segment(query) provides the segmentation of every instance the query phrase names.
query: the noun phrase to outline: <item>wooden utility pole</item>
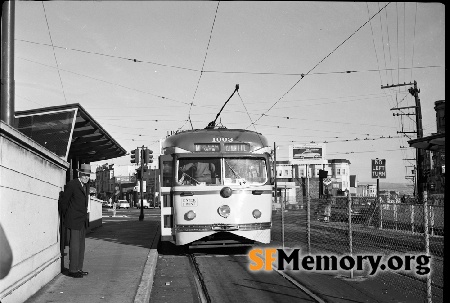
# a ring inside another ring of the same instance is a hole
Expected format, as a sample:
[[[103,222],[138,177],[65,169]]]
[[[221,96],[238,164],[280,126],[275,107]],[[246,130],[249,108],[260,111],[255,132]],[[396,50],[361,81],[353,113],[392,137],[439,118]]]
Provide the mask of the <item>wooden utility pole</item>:
[[[422,119],[420,99],[418,94],[420,93],[420,89],[417,88],[417,83],[415,80],[413,83],[382,86],[380,88],[389,88],[403,86],[414,85],[408,89],[409,93],[415,98],[415,106],[404,107],[398,108],[393,108],[390,110],[399,110],[409,108],[415,108],[416,122],[416,131],[415,131],[417,139],[422,138],[423,136]],[[424,171],[424,150],[417,148],[416,151],[416,170],[417,176],[416,181],[417,195],[418,201],[423,202],[424,196],[424,192],[426,188],[425,184]],[[396,132],[399,133],[415,133],[413,132],[402,132]],[[408,115],[413,115],[412,113]]]

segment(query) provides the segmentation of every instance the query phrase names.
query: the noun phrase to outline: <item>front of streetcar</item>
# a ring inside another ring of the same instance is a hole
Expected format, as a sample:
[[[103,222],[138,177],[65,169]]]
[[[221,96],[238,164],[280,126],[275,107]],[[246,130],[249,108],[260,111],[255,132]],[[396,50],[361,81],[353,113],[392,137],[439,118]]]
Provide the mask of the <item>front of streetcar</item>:
[[[206,129],[187,131],[167,137],[162,146],[163,154],[159,160],[162,173],[161,194],[164,202],[161,209],[162,239],[171,241],[178,245],[204,246],[209,247],[228,245],[230,246],[247,245],[254,243],[270,243],[272,207],[272,191],[270,165],[270,150],[266,138],[258,133],[246,130]]]

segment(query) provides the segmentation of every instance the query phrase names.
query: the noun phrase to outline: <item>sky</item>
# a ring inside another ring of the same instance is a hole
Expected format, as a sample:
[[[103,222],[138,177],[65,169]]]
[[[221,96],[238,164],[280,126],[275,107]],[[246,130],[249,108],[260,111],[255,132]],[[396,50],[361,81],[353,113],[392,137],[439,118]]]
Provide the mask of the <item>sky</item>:
[[[239,83],[239,90],[228,102],[217,121],[217,125],[256,131],[266,136],[271,146],[277,145],[277,160],[288,160],[288,146],[309,143],[326,143],[326,159],[346,159],[350,161],[350,174],[356,175],[359,182],[376,183],[371,177],[371,159],[386,159],[386,178],[383,182],[412,183],[404,177],[410,174],[415,161],[415,151],[406,141],[416,138],[415,131],[415,115],[392,115],[414,113],[411,109],[391,110],[400,107],[414,106],[415,99],[407,90],[413,85],[382,88],[386,86],[417,82],[421,104],[424,137],[436,132],[436,115],[433,102],[445,99],[445,9],[442,3],[260,1],[52,1],[48,2],[16,1],[15,8],[15,110],[19,111],[51,106],[78,103],[127,151],[143,146],[153,149],[155,158],[160,154],[160,141],[172,131],[204,128],[212,122]],[[127,156],[91,163],[94,167],[105,163],[114,164],[118,174],[127,173],[131,158]]]

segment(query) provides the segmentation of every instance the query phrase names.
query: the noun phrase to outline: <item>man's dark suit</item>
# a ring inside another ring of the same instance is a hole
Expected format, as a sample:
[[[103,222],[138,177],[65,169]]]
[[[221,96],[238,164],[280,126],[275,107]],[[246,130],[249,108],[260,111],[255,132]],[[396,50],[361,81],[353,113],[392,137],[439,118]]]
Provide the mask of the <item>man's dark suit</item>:
[[[69,181],[65,187],[61,202],[66,226],[70,231],[69,256],[70,261],[69,272],[77,272],[82,270],[83,268],[85,245],[85,232],[88,221],[87,210],[89,195],[85,186],[83,186],[79,178]]]

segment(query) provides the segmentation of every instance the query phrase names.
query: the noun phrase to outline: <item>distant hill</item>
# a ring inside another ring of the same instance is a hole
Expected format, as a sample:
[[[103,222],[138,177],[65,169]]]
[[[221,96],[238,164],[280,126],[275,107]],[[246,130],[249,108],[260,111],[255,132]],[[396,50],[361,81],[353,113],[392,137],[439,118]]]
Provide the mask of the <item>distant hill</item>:
[[[380,181],[379,186],[380,184],[380,190],[398,191],[399,193],[404,194],[408,194],[412,195],[414,191],[414,189],[412,183],[392,183],[384,182]],[[358,184],[376,184],[376,182],[358,182]]]

